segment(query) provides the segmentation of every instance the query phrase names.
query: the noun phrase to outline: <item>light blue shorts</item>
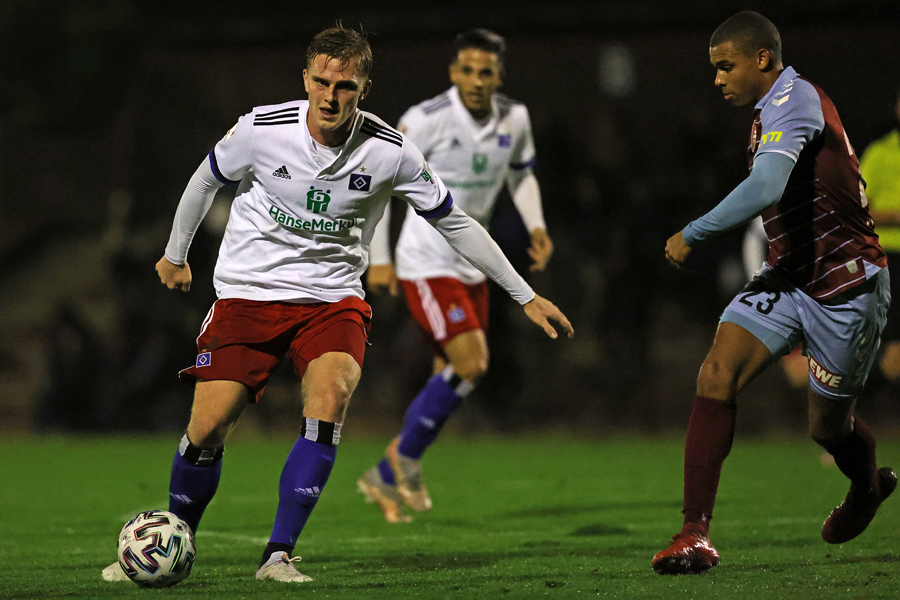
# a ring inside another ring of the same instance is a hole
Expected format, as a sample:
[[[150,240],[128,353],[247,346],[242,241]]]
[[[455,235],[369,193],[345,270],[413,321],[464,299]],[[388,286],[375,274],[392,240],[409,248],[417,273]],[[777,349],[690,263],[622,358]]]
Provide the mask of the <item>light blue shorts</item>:
[[[819,302],[799,290],[770,267],[764,266],[723,312],[719,322],[731,322],[744,328],[766,345],[775,360],[787,354],[799,343],[803,343],[804,353],[809,359],[809,385],[819,394],[836,399],[853,398],[860,393],[875,359],[891,299],[888,269],[882,269],[870,274],[868,281],[831,299]]]

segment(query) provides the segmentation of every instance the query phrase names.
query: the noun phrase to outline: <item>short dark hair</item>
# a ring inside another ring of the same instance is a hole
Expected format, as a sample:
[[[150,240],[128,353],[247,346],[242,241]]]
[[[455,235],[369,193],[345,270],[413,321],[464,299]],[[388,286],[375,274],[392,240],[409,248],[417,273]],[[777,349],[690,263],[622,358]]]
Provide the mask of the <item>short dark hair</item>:
[[[752,55],[760,49],[768,50],[774,63],[779,63],[782,58],[782,47],[780,35],[774,24],[768,19],[759,13],[751,11],[744,11],[734,15],[721,24],[714,33],[710,41],[710,47],[714,47],[728,41],[734,42],[737,47],[747,55]]]
[[[459,52],[469,48],[475,48],[497,55],[502,63],[506,50],[506,42],[504,38],[498,34],[490,30],[482,28],[474,28],[461,33],[456,36],[453,46],[454,50],[453,61],[457,59]]]
[[[326,29],[316,35],[308,47],[306,55],[307,61],[307,68],[312,65],[316,56],[321,55],[339,60],[342,69],[354,61],[356,74],[367,79],[372,68],[373,62],[372,50],[368,42],[364,31],[360,32],[345,28],[339,20],[334,27]]]

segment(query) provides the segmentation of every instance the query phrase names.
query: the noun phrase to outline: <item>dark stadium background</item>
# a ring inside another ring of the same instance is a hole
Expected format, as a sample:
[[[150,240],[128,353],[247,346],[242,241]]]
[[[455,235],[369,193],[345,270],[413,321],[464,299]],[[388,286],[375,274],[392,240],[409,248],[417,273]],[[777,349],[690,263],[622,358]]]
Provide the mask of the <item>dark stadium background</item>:
[[[490,373],[451,426],[458,432],[576,429],[580,432],[683,430],[693,397],[693,382],[722,308],[742,283],[739,230],[696,250],[690,274],[674,272],[663,261],[664,240],[714,204],[744,177],[749,112],[728,107],[714,87],[706,49],[714,26],[738,10],[756,8],[772,19],[782,32],[786,62],[824,88],[835,102],[857,152],[891,128],[891,111],[900,83],[900,5],[895,1],[821,0],[817,2],[647,1],[625,2],[437,2],[251,3],[100,1],[5,0],[0,7],[0,430],[177,430],[184,426],[192,392],[176,380],[176,370],[193,363],[195,334],[213,298],[211,279],[221,223],[213,214],[196,239],[189,259],[196,279],[190,294],[171,292],[159,285],[152,267],[164,248],[176,204],[188,178],[215,142],[252,106],[305,97],[300,78],[306,45],[314,34],[341,16],[346,26],[365,26],[375,53],[374,92],[360,106],[393,123],[408,107],[449,87],[446,71],[453,34],[473,26],[491,27],[509,39],[505,93],[528,104],[533,120],[547,220],[557,249],[548,272],[530,278],[535,288],[565,310],[578,331],[573,341],[548,341],[504,294],[494,287]],[[390,434],[429,370],[429,357],[399,300],[370,298],[376,315],[364,372],[350,411],[350,427]],[[790,389],[780,371],[773,368],[743,394],[738,427],[743,433],[805,429],[804,394]],[[300,407],[289,368],[271,382],[262,405],[247,413],[248,427],[295,429]],[[493,233],[518,267],[527,268],[525,233],[507,197],[496,210]],[[882,424],[897,425],[898,390],[881,387],[868,392],[861,408]]]

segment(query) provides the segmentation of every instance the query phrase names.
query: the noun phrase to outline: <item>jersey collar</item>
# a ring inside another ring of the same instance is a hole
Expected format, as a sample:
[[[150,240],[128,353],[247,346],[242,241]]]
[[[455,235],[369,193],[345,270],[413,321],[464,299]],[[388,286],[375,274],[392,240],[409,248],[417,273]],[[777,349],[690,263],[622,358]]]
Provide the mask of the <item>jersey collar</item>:
[[[778,93],[782,91],[787,83],[797,77],[798,73],[791,66],[787,66],[782,72],[775,81],[770,89],[764,97],[755,105],[755,109],[760,110]]]
[[[307,101],[305,114],[301,115],[303,127],[305,150],[310,161],[319,168],[316,178],[321,179],[333,174],[343,166],[346,162],[351,150],[354,146],[355,140],[359,135],[359,131],[365,117],[362,110],[357,109],[354,116],[354,120],[349,136],[345,141],[337,157],[329,164],[323,166],[315,163],[313,156],[315,147],[313,139],[309,130],[307,120],[309,105]]]
[[[479,140],[489,137],[494,133],[498,122],[498,111],[496,103],[496,94],[491,100],[491,112],[487,122],[483,125],[476,121],[464,104],[459,94],[459,90],[456,86],[452,86],[449,91],[448,95],[455,110],[462,123],[465,123],[467,127],[472,133],[473,137]]]

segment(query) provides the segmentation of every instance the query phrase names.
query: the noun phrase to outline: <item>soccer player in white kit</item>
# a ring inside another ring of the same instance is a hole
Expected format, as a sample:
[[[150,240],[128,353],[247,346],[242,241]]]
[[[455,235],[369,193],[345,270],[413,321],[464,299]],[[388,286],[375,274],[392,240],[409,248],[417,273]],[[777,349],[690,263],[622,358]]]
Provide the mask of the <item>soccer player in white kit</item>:
[[[387,447],[384,459],[358,479],[358,486],[368,501],[377,503],[388,522],[408,522],[412,519],[402,511],[402,504],[419,511],[431,509],[432,502],[422,481],[421,456],[435,440],[445,422],[488,369],[488,351],[485,334],[488,318],[488,290],[485,276],[423,220],[407,211],[396,250],[396,269],[390,259],[387,218],[378,225],[372,244],[368,281],[370,290],[396,292],[398,278],[412,316],[436,349],[434,375],[412,401],[406,413],[402,429]],[[453,195],[454,202],[484,226],[488,223],[501,186],[507,186],[531,236],[532,270],[543,270],[554,249],[544,223],[539,185],[532,171],[535,151],[527,107],[497,92],[503,77],[504,38],[491,31],[475,28],[457,36],[449,72],[453,86],[440,95],[410,108],[401,118],[399,128],[415,143]]]
[[[360,276],[368,266],[368,247],[376,224],[391,196],[403,198],[462,254],[478,265],[524,306],[526,314],[553,338],[558,336],[547,319],[558,321],[570,337],[574,331],[565,316],[551,303],[537,295],[514,270],[483,228],[458,208],[441,180],[430,171],[420,151],[405,136],[356,106],[370,91],[371,48],[363,36],[340,26],[319,33],[308,48],[304,84],[310,100],[254,108],[213,149],[190,180],[179,205],[165,255],[155,266],[163,284],[188,291],[192,277],[186,259],[190,243],[219,186],[238,185],[213,278],[218,297],[202,326],[195,365],[181,372],[181,378],[196,382],[192,415],[172,464],[169,509],[195,529],[218,486],[225,440],[247,403],[256,403],[284,355],[289,354],[301,379],[304,423],[282,471],[274,527],[255,577],[290,582],[311,580],[296,570],[291,552],[331,472],[349,399],[359,380],[371,312],[364,300]],[[124,580],[124,573],[116,562],[103,571],[106,580]]]

